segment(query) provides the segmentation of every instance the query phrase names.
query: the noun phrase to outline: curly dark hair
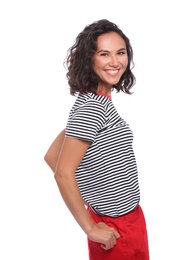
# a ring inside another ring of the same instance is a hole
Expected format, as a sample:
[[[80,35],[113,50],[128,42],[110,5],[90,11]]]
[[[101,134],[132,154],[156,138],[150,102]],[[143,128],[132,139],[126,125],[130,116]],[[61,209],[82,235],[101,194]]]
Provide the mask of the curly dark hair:
[[[127,51],[128,59],[128,65],[125,71],[121,77],[119,82],[115,85],[113,87],[117,92],[122,91],[128,94],[132,94],[132,92],[130,91],[136,80],[132,70],[134,66],[133,59],[133,51],[129,40],[123,32],[119,28],[117,25],[105,19],[103,19],[86,26],[82,32],[78,35],[73,46],[69,48],[67,54],[67,58],[64,63],[64,66],[66,63],[68,71],[66,75],[68,80],[68,83],[70,87],[70,94],[74,95],[77,93],[89,92],[96,93],[99,81],[99,78],[94,71],[92,65],[92,58],[97,48],[97,37],[105,33],[112,32],[116,32],[122,37],[125,42]]]

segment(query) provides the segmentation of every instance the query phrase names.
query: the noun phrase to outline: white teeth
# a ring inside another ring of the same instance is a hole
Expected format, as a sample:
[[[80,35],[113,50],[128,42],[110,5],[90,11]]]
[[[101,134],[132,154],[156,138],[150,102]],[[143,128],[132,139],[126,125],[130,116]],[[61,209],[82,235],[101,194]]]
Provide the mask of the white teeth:
[[[108,74],[114,75],[114,74],[118,73],[118,70],[108,70],[108,72],[107,70]]]

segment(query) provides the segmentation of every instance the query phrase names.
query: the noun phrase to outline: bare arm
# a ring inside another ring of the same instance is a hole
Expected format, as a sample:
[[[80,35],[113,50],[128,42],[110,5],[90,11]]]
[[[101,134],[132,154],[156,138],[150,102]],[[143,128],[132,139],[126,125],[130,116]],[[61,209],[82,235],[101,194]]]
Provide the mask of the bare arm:
[[[103,223],[95,224],[89,215],[86,209],[77,184],[75,177],[75,172],[80,163],[84,156],[90,144],[89,142],[81,140],[75,138],[65,137],[63,143],[56,168],[55,175],[55,179],[63,199],[67,206],[70,211],[76,220],[83,230],[92,241],[98,242],[104,245],[103,247],[106,249],[112,248],[116,243],[116,239],[120,237],[119,233],[114,229],[110,227]]]
[[[44,157],[44,159],[53,172],[55,172],[56,167],[58,159],[63,142],[65,135],[65,130],[66,129],[62,130],[54,140],[47,151]]]

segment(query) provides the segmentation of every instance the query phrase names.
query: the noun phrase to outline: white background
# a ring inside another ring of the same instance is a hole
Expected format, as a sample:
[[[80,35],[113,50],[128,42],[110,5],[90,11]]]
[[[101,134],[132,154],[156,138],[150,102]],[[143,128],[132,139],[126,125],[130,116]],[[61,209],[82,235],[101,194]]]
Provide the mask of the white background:
[[[196,173],[195,156],[196,138],[195,113],[196,109],[195,100],[196,76],[195,71],[196,53],[195,26],[196,22],[194,1],[168,0],[130,1],[96,1],[36,0],[32,1],[24,0],[6,0],[0,2],[0,74],[0,104],[1,122],[0,149],[1,163],[0,186],[0,259],[5,260],[41,260],[88,259],[86,237],[73,219],[63,202],[50,169],[43,160],[44,154],[55,137],[65,126],[69,110],[75,98],[71,97],[68,90],[63,63],[67,50],[72,44],[78,33],[88,24],[99,19],[106,18],[116,23],[130,39],[134,51],[135,73],[137,80],[132,96],[113,93],[113,101],[121,114],[131,126],[135,136],[134,147],[138,165],[141,193],[141,205],[145,213],[148,229],[151,260],[173,260],[196,259],[195,242],[196,220],[195,201],[196,195],[194,174]]]

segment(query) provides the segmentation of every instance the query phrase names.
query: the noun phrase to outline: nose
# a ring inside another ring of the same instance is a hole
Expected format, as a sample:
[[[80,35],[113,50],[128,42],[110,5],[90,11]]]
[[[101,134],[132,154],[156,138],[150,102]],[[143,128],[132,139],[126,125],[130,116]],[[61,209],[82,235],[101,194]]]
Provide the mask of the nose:
[[[116,67],[120,64],[119,63],[118,59],[116,55],[111,55],[110,58],[109,65],[112,67]]]

